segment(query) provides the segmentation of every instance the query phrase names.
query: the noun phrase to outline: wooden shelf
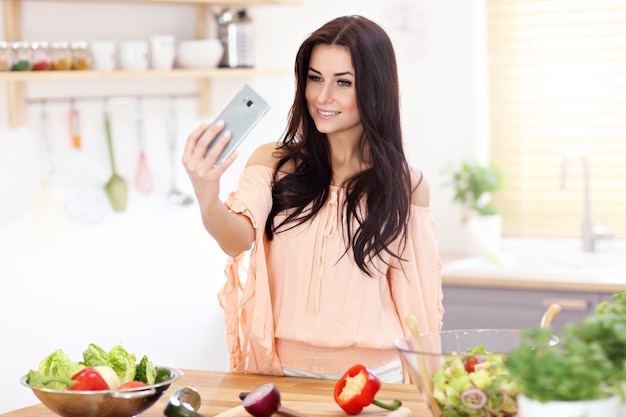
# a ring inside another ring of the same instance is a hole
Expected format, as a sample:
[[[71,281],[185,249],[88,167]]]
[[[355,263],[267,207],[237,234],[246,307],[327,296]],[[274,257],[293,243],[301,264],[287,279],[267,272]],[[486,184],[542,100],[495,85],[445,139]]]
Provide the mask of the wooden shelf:
[[[100,80],[131,79],[171,79],[190,78],[197,79],[199,95],[198,104],[198,111],[201,116],[208,116],[211,110],[208,105],[211,101],[211,80],[215,78],[263,76],[270,75],[289,75],[293,71],[284,69],[228,68],[215,68],[213,69],[176,69],[164,71],[153,70],[145,71],[98,71],[92,70],[70,71],[16,71],[0,72],[0,81],[5,81],[7,86],[6,90],[8,114],[8,126],[13,127],[23,126],[26,122],[26,109],[25,82],[51,80]],[[122,3],[187,4],[195,6],[195,37],[199,39],[207,37],[207,22],[211,6],[229,5],[243,7],[274,4],[279,5],[301,4],[301,0],[63,0],[64,2],[93,3],[113,2]],[[17,41],[21,39],[21,31],[22,1],[42,2],[60,1],[58,0],[3,0],[4,36],[5,41]]]
[[[104,80],[125,79],[163,79],[186,78],[225,78],[280,75],[288,75],[292,73],[292,70],[278,69],[238,68],[216,68],[214,69],[184,69],[162,70],[134,71],[105,71],[87,70],[65,71],[10,71],[0,72],[0,80],[12,82],[56,80],[85,80],[100,79]]]
[[[114,2],[119,3],[158,3],[181,4],[194,4],[223,5],[229,5],[246,7],[249,6],[274,4],[278,5],[282,4],[286,5],[293,4],[300,4],[301,0],[62,0],[63,2],[90,3]],[[52,2],[60,0],[27,0],[30,1],[34,1],[41,2],[45,1]],[[21,2],[25,0],[17,0]]]

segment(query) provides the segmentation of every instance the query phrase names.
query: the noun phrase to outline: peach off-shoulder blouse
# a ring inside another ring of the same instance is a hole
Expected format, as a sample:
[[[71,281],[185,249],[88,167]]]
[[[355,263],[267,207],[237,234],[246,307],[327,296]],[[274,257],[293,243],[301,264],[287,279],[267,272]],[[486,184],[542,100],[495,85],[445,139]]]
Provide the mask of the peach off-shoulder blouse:
[[[343,188],[331,186],[330,199],[310,223],[274,235],[270,242],[263,231],[272,204],[271,191],[273,168],[256,165],[244,168],[237,188],[225,203],[230,210],[247,216],[256,230],[256,239],[251,249],[235,258],[229,258],[225,269],[226,281],[217,298],[225,313],[226,335],[231,371],[281,375],[283,366],[323,373],[341,373],[354,363],[369,361],[366,366],[372,367],[381,365],[396,357],[393,345],[395,338],[411,335],[403,319],[408,315],[416,315],[421,332],[440,331],[443,317],[440,261],[437,242],[436,226],[429,207],[411,206],[407,240],[401,261],[390,257],[375,261],[376,267],[386,275],[368,277],[356,266],[350,250],[346,252],[340,213],[337,209],[345,197]]]

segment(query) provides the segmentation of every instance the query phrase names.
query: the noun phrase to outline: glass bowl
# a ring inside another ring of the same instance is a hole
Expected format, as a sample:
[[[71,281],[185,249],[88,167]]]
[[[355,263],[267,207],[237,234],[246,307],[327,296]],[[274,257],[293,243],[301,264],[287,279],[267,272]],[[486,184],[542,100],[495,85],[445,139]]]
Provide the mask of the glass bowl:
[[[31,389],[37,398],[51,411],[63,417],[83,417],[87,416],[110,417],[130,417],[140,414],[149,408],[163,395],[173,382],[180,378],[184,374],[179,370],[174,368],[158,366],[157,369],[164,368],[170,372],[170,379],[148,386],[123,390],[87,391],[73,391],[34,387],[28,384],[26,375],[20,379],[21,384]]]
[[[417,343],[413,337],[398,338],[394,344],[406,369],[435,417],[444,416],[475,417],[481,416],[502,417],[512,417],[517,415],[516,398],[520,388],[512,381],[504,364],[504,355],[519,346],[521,330],[511,329],[469,329],[467,330],[453,330],[420,334],[421,350],[416,348]]]

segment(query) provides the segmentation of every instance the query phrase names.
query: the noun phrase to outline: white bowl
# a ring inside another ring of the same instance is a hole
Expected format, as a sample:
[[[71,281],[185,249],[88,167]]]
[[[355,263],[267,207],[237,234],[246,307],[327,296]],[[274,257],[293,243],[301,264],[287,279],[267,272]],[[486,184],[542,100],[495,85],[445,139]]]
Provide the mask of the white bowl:
[[[222,57],[224,50],[221,41],[217,39],[203,39],[201,40],[185,40],[178,43],[176,62],[178,67],[185,68],[216,68]]]

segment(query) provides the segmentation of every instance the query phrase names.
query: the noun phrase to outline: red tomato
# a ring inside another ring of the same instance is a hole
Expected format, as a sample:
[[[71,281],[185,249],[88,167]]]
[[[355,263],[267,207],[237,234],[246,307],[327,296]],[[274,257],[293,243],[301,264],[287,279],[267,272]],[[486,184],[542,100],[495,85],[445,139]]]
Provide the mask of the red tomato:
[[[465,369],[468,373],[471,373],[475,371],[475,366],[478,362],[478,359],[474,356],[470,356],[465,359],[464,363]]]
[[[129,381],[125,383],[121,385],[120,385],[118,389],[122,390],[125,389],[138,388],[147,386],[146,385],[146,384],[140,381]]]

